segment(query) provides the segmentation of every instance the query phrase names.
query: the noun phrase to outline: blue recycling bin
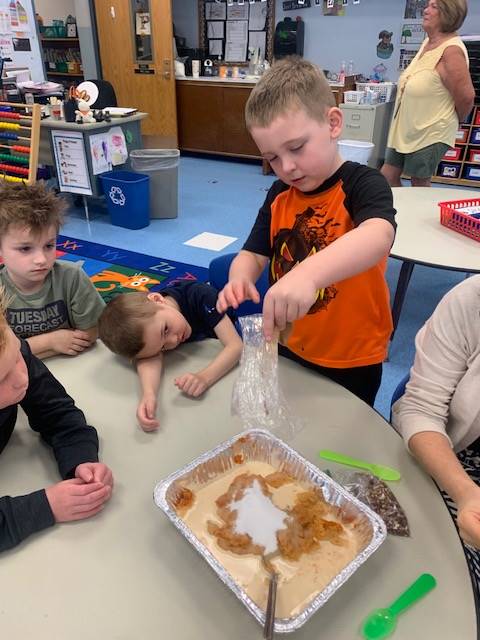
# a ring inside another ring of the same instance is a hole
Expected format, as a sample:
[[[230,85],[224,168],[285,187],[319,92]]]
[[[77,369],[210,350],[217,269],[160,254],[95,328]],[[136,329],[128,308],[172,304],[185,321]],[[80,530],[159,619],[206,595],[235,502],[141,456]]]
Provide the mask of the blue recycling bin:
[[[150,179],[148,175],[127,171],[111,171],[100,175],[103,191],[106,197],[108,210],[111,217],[111,224],[134,230],[143,228],[149,225],[149,183]]]

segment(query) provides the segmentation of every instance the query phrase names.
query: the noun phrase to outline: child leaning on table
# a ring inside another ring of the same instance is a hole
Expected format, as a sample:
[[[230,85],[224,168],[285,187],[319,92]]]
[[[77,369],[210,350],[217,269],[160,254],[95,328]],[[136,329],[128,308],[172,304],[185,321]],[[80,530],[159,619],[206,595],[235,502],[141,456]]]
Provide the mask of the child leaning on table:
[[[64,202],[52,192],[39,185],[30,186],[6,183],[0,187],[0,254],[4,264],[0,266],[0,282],[5,288],[10,301],[7,311],[7,320],[17,337],[27,339],[32,352],[39,357],[46,357],[56,354],[76,355],[92,345],[97,337],[97,320],[104,307],[104,303],[83,269],[77,265],[64,261],[56,261],[56,238],[63,219]]]
[[[156,418],[157,398],[163,365],[163,353],[178,347],[181,343],[209,337],[217,337],[224,347],[207,367],[195,373],[189,372],[175,378],[174,383],[186,395],[198,397],[223,376],[238,362],[242,351],[242,342],[230,318],[216,310],[218,292],[208,284],[195,282],[186,282],[167,287],[160,292],[133,292],[119,295],[108,303],[99,320],[99,336],[109,349],[115,353],[135,360],[142,389],[142,397],[137,409],[137,418],[144,431],[156,430],[160,424]]]
[[[102,510],[111,495],[113,480],[111,470],[104,464],[98,462],[98,438],[96,430],[86,423],[84,415],[75,405],[73,400],[40,360],[33,355],[27,342],[18,339],[9,327],[5,317],[6,304],[4,291],[0,286],[0,453],[5,448],[15,427],[18,405],[25,411],[31,428],[52,448],[63,481],[25,495],[0,497],[0,551],[12,548],[32,534],[58,523],[88,518]]]
[[[263,157],[268,160],[279,179],[271,187],[245,245],[231,265],[228,283],[220,293],[217,307],[220,313],[249,299],[258,302],[260,297],[254,284],[268,262],[270,286],[263,303],[264,334],[270,340],[275,328],[281,330],[293,322],[292,331],[280,353],[331,378],[371,405],[378,390],[392,324],[385,273],[387,255],[394,239],[395,227],[392,191],[379,171],[341,159],[336,144],[342,129],[342,111],[336,107],[332,92],[322,72],[314,65],[299,58],[287,58],[274,64],[253,89],[246,106],[246,124]]]

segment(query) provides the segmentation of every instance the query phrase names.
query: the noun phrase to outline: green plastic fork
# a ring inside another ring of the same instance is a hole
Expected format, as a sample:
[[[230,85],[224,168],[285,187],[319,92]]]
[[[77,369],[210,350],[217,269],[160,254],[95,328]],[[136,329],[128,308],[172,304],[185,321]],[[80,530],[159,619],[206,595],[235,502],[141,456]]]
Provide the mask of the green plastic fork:
[[[399,481],[402,475],[396,470],[387,466],[367,462],[362,460],[356,459],[334,451],[323,449],[318,454],[321,458],[350,466],[367,470],[382,480],[391,481]]]

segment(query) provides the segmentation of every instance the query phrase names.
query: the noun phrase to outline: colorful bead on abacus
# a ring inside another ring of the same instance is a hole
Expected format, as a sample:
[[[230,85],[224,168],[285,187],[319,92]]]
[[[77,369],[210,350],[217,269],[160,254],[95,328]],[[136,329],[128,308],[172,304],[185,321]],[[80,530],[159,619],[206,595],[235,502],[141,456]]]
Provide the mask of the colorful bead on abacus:
[[[0,160],[6,160],[12,162],[18,163],[19,164],[28,165],[29,163],[29,159],[22,156],[11,155],[7,153],[0,153]]]
[[[19,113],[6,111],[0,110],[0,118],[17,119],[23,118],[21,117],[23,116]]]
[[[21,125],[13,123],[0,122],[0,127],[1,129],[18,130],[21,128]]]
[[[26,182],[23,178],[13,177],[15,176],[4,175],[0,174],[0,179],[2,179],[8,182],[15,182],[22,183],[26,183]]]
[[[6,171],[19,174],[19,175],[28,176],[29,172],[29,170],[25,168],[21,167],[17,167],[13,165],[2,163],[0,163],[0,171]]]
[[[18,135],[13,133],[6,133],[0,132],[0,137],[1,139],[5,139],[18,140]],[[28,153],[30,151],[29,149]]]
[[[31,149],[27,146],[15,145],[11,145],[11,149],[19,153],[24,153],[29,154]],[[14,135],[16,134],[3,134],[6,136]],[[18,139],[18,136],[15,136],[14,139]],[[2,134],[0,134],[0,137],[2,137]]]

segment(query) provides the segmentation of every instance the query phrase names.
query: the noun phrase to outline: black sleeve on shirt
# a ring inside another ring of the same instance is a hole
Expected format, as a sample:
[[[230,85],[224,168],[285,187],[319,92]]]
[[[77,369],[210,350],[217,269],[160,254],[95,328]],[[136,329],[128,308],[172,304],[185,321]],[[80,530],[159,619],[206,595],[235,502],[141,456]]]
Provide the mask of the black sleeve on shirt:
[[[72,399],[61,385],[42,362],[32,354],[26,341],[21,342],[21,352],[27,367],[29,378],[29,384],[25,397],[20,404],[27,415],[31,428],[38,432],[44,441],[53,448],[61,476],[65,479],[73,476],[78,463],[98,461],[98,437],[95,429],[87,425],[83,413],[76,408]],[[0,551],[12,548],[30,535],[53,525],[55,521],[44,488],[28,495],[12,497],[8,496],[0,497]]]
[[[0,551],[5,551],[15,546],[32,534],[54,525],[55,521],[44,488],[28,495],[12,497],[8,496],[0,497]]]
[[[273,184],[269,190],[263,205],[260,209],[253,227],[245,243],[242,248],[246,250],[263,256],[270,257],[271,253],[270,231],[271,225],[271,205],[280,193],[289,189],[288,185],[277,179]]]
[[[96,430],[91,426],[87,425],[83,412],[76,407],[73,400],[66,392],[64,388],[41,361],[32,354],[26,341],[22,341],[21,351],[27,366],[29,378],[29,385],[25,397],[20,404],[28,417],[30,426],[33,430],[39,433],[41,437],[53,450],[62,479],[73,477],[76,468],[81,462],[98,462],[98,438]]]
[[[349,162],[344,164],[345,174],[342,178],[344,182],[344,189],[346,196],[345,205],[351,216],[356,227],[368,219],[381,218],[390,222],[395,230],[396,226],[395,217],[396,211],[393,206],[393,196],[392,191],[386,179],[379,171],[357,163]]]

